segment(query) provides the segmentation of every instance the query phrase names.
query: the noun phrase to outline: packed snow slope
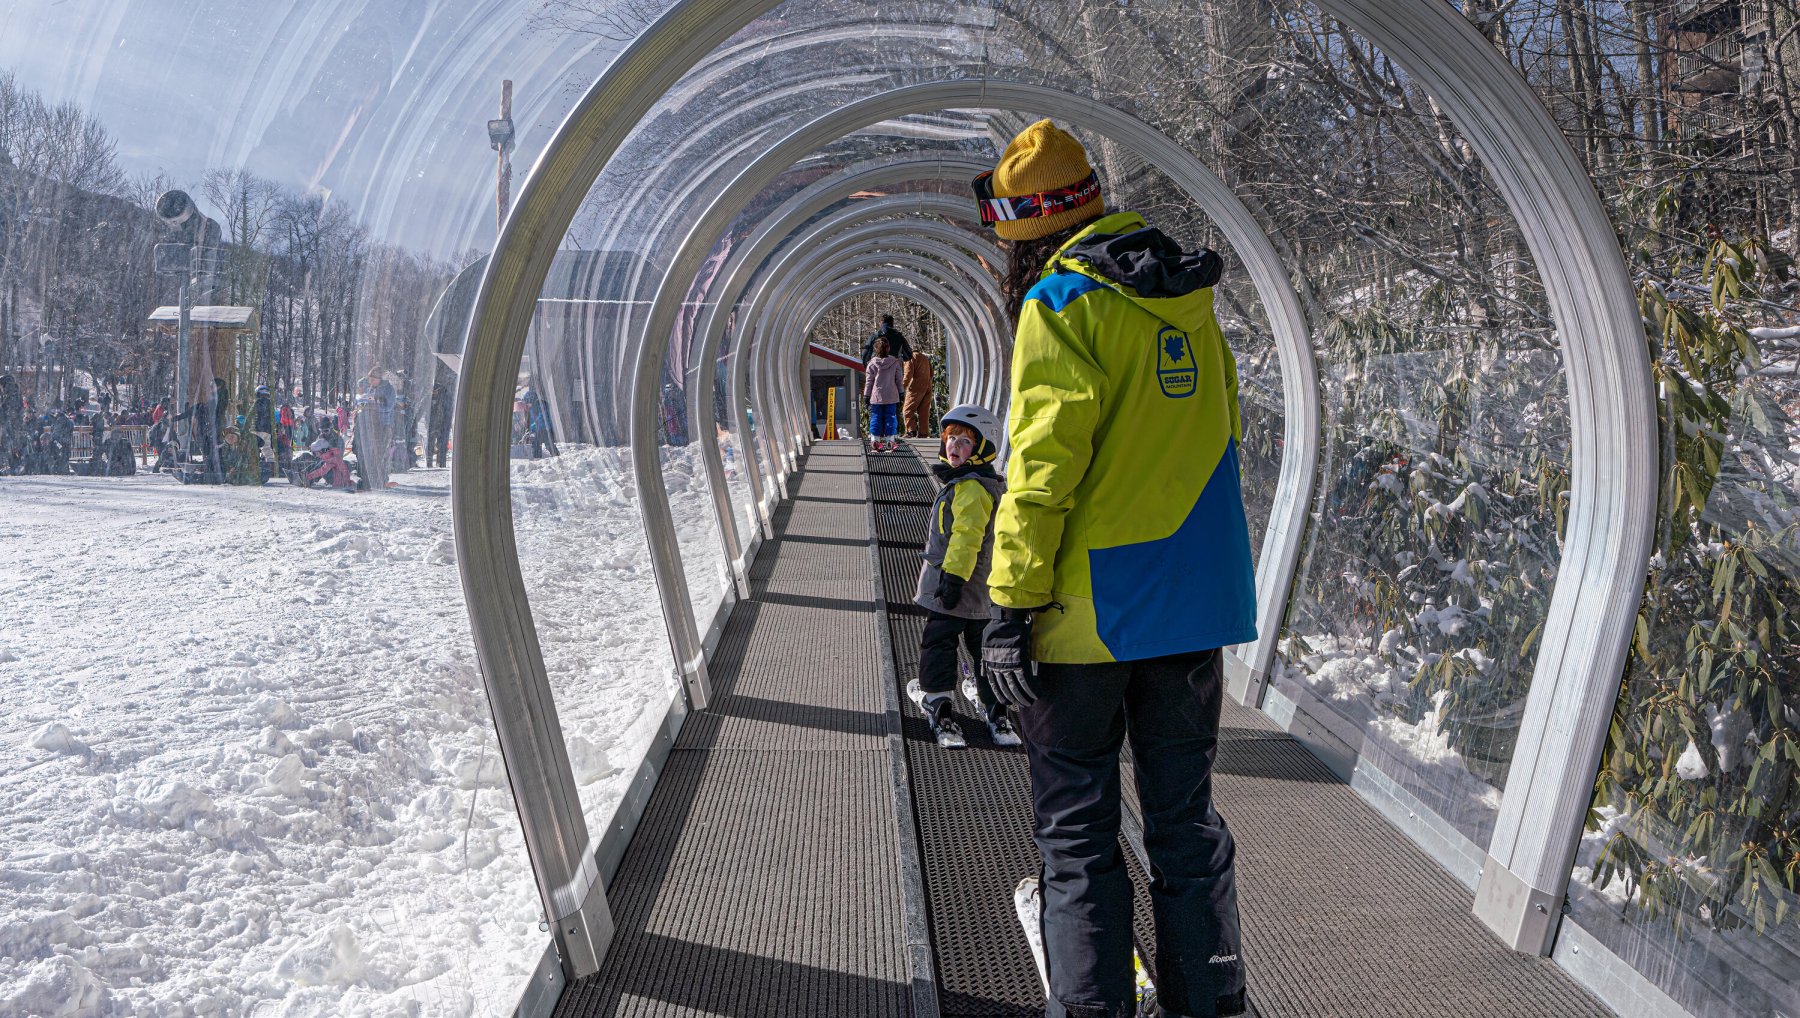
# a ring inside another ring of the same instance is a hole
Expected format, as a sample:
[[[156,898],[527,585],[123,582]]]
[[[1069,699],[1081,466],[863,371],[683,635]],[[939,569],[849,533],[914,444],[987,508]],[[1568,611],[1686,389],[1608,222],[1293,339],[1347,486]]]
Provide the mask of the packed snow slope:
[[[508,1015],[548,941],[473,652],[455,562],[445,470],[399,474],[400,488],[379,492],[183,486],[168,478],[0,478],[0,910],[0,1015]],[[673,694],[672,665],[623,450],[571,449],[558,459],[515,463],[515,523],[526,580],[593,836],[605,827]],[[667,472],[684,539],[692,576],[720,566],[708,499],[685,450],[672,451]]]

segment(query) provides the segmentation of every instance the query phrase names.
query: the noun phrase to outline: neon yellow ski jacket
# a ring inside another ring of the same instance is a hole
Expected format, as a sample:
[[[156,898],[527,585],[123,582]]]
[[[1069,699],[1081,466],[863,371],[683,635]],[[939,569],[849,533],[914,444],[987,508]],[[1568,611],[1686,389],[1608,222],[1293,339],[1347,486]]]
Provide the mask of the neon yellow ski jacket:
[[[1221,262],[1213,252],[1186,254],[1134,212],[1102,216],[1058,251],[1023,303],[1012,358],[1007,489],[997,509],[990,589],[994,603],[1019,609],[1058,603],[1035,618],[1033,654],[1042,663],[1082,663],[1135,660],[1248,642],[1256,637],[1254,578],[1236,454],[1241,432],[1236,364],[1213,314],[1212,297]]]

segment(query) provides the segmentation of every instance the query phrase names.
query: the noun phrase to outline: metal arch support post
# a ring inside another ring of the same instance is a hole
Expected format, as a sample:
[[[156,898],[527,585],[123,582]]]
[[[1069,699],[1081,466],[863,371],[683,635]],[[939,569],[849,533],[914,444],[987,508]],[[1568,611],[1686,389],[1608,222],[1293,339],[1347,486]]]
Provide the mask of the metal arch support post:
[[[910,228],[916,232],[933,226],[926,223],[915,223],[909,227],[892,227],[883,223],[876,223],[870,227],[845,234],[851,239],[838,239],[829,245],[806,252],[805,263],[810,264],[820,263],[832,255],[855,243],[859,238],[850,234],[863,234],[861,238],[864,245],[875,246],[887,244],[895,234],[897,228],[903,229]],[[946,285],[953,290],[963,290],[963,281],[959,281],[954,273],[948,272],[942,264],[928,263],[922,259],[914,259],[910,264],[921,272],[932,273],[938,277],[932,286],[944,289]],[[952,344],[967,349],[974,340],[967,335],[977,330],[973,323],[963,317],[963,325],[956,335],[952,335]],[[795,416],[792,426],[796,439],[809,432],[799,422],[799,415],[803,415],[791,399],[797,399],[797,394],[788,391],[788,407]],[[790,325],[785,318],[774,318],[779,324],[780,330],[769,335],[783,336]],[[868,255],[889,261],[895,261],[912,255],[888,254],[890,255]],[[954,256],[948,248],[940,248],[942,257],[949,259]],[[979,306],[979,302],[970,295],[965,298],[970,306]],[[775,352],[764,356],[780,356],[784,353],[779,346],[771,349]],[[965,259],[968,269],[979,273],[979,268]],[[820,270],[832,270],[833,266],[825,263]],[[949,228],[936,225],[937,230],[949,230]],[[985,278],[978,282],[988,282]],[[926,241],[920,241],[921,246]]]
[[[825,230],[807,233],[809,239],[816,238],[823,246],[797,244],[789,254],[801,253],[802,257],[795,271],[824,262],[845,249],[860,243],[866,246],[888,246],[896,243],[895,237],[939,237],[944,243],[935,246],[941,257],[966,274],[997,304],[998,293],[991,280],[976,263],[949,245],[964,242],[953,228],[938,223],[894,221],[873,223],[831,238]],[[971,323],[963,323],[970,332],[991,332],[997,327],[991,308],[983,317],[989,327],[982,331]],[[789,267],[785,262],[769,274],[769,281],[782,280]],[[934,271],[948,283],[956,277],[938,264]],[[972,336],[952,336],[953,343],[960,339],[966,344],[977,342]],[[984,362],[986,358],[976,357],[977,362]],[[992,372],[982,371],[984,377]]]
[[[862,230],[851,232],[865,234],[863,238],[852,236],[850,241],[840,240],[821,248],[807,250],[802,263],[809,265],[826,262],[815,270],[820,273],[832,271],[840,267],[829,264],[828,259],[840,249],[860,239],[865,244],[891,243],[896,229],[885,224],[872,224]],[[960,282],[941,265],[903,254],[870,254],[873,260],[907,264],[923,273],[935,274],[934,286],[960,288]],[[784,335],[787,324],[785,317],[773,318],[782,329],[769,334]],[[911,228],[918,231],[934,225],[939,230],[950,229],[937,224],[914,223]],[[977,304],[971,295],[964,299],[972,306]],[[979,270],[974,264],[964,259],[969,269]],[[953,342],[960,338],[966,344],[972,341],[962,337],[952,336]],[[771,273],[771,279],[781,278],[781,273]],[[965,325],[967,331],[976,331],[973,325]],[[946,251],[945,257],[955,257],[954,252]]]
[[[960,306],[971,302],[973,298],[965,295],[958,304],[945,304],[937,294],[947,290],[953,293],[963,289],[958,282],[946,282],[942,279],[925,275],[916,269],[896,269],[885,266],[855,266],[829,265],[815,268],[815,275],[839,273],[837,285],[841,288],[859,280],[887,278],[902,275],[918,280],[918,288],[912,289],[890,284],[867,286],[863,288],[902,294],[923,303],[948,320],[967,322],[966,312]],[[788,377],[779,367],[781,349],[776,343],[760,345],[753,353],[756,359],[755,371],[768,415],[793,415],[796,395],[780,382]],[[773,336],[786,335],[791,327],[791,315],[772,316],[777,324],[758,333]]]
[[[810,259],[818,252],[801,244],[794,244],[786,253],[775,259],[774,267],[763,273],[763,279],[744,306],[746,310],[743,318],[752,333],[759,336],[766,334],[762,324],[768,320],[762,298],[771,283],[784,275],[795,258]],[[955,244],[979,248],[981,243],[944,225],[912,220],[893,220],[895,225],[884,227],[890,236],[897,231],[915,228],[933,230]],[[841,224],[858,220],[860,206],[823,220],[805,232],[808,238]],[[976,265],[964,257],[965,270],[974,274],[978,284],[992,287],[991,278]],[[744,362],[738,361],[733,370],[743,370]],[[800,431],[798,423],[792,423],[790,431]],[[763,407],[763,413],[773,412],[774,407]],[[785,454],[777,450],[776,459],[782,459]],[[776,438],[771,428],[771,440]],[[988,252],[992,258],[996,252]]]
[[[861,191],[875,190],[906,180],[929,178],[959,171],[971,176],[982,168],[977,162],[948,160],[937,154],[922,156],[909,154],[855,164],[812,184],[783,203],[761,222],[748,241],[735,249],[711,288],[718,298],[705,301],[695,332],[700,350],[697,389],[710,394],[716,387],[719,350],[727,333],[726,315],[764,258],[793,231],[818,212]],[[747,581],[748,561],[724,478],[724,468],[717,440],[713,404],[709,399],[701,404],[702,448],[728,555],[742,592]],[[769,537],[771,522],[765,514],[759,440],[753,437],[745,411],[747,406],[735,367],[728,366],[727,405],[745,453],[753,519]],[[733,346],[731,365],[737,365],[740,346]],[[745,329],[733,330],[741,342]]]
[[[964,283],[945,273],[941,266],[908,256],[897,256],[889,252],[869,252],[847,265],[819,265],[806,275],[803,285],[813,284],[820,276],[838,272],[837,277],[815,285],[813,289],[841,289],[854,284],[856,278],[877,278],[895,273],[894,265],[911,270],[908,274],[918,281],[924,290],[907,293],[903,288],[893,288],[888,292],[900,292],[929,306],[934,303],[931,295],[938,290],[947,290],[961,298],[956,312],[948,317],[941,309],[937,313],[958,325],[958,334],[951,334],[951,345],[963,362],[978,364],[982,375],[988,374],[972,340],[965,334],[981,331],[969,315],[977,314],[991,322],[993,313],[981,307]],[[813,295],[790,292],[783,295],[776,328],[770,331],[770,335],[808,335],[813,321],[801,329],[794,329],[795,304]],[[785,355],[793,353],[772,344],[763,356],[777,361]],[[966,394],[957,393],[959,401]]]
[[[689,68],[734,31],[729,22],[745,9],[741,3],[714,0],[681,5],[626,49],[580,102],[533,168],[504,227],[483,277],[471,319],[454,417],[459,464],[452,476],[451,496],[459,569],[486,692],[544,911],[568,975],[577,978],[596,972],[615,929],[582,813],[525,591],[514,540],[509,475],[512,389],[530,322],[557,246],[594,179],[652,103]]]
[[[921,301],[935,313],[954,322],[955,318],[946,306],[927,296],[918,289],[918,283],[913,288],[883,281],[889,277],[906,275],[906,270],[870,270],[844,282],[854,283],[859,292],[884,292],[902,295]],[[759,356],[759,370],[766,381],[765,385],[772,388],[776,383],[771,378],[787,378],[789,373],[782,371],[778,356]],[[769,354],[779,354],[779,349],[770,343]],[[936,280],[931,280],[930,285],[939,285]],[[920,279],[920,284],[927,282]]]
[[[868,203],[861,203],[852,209],[847,209],[834,216],[821,220],[805,232],[809,236],[829,225],[851,221],[875,212],[876,200]],[[740,317],[740,322],[745,322],[745,330],[752,335],[758,335],[758,324],[763,318],[758,311],[760,304],[758,297],[753,297],[743,304],[744,313]],[[733,358],[734,387],[739,384],[746,366],[742,359],[747,354],[747,347],[733,347]],[[944,204],[939,207],[948,207],[944,196],[906,196],[910,199],[904,203],[908,208],[926,201],[937,201]],[[777,259],[778,269],[773,272],[763,272],[766,281],[755,291],[760,295],[762,286],[767,286],[767,280],[778,273],[779,265],[794,256],[791,249],[788,255],[782,255]],[[966,237],[957,242],[979,249],[982,243],[973,237]],[[774,441],[774,432],[767,427],[760,436],[769,441]],[[770,449],[770,457],[778,457],[779,453]],[[990,252],[987,257],[995,257],[998,252]],[[896,201],[895,197],[879,201]],[[766,415],[770,408],[764,409]]]
[[[981,250],[981,243],[945,224],[916,220],[894,220],[889,223],[873,223],[854,235],[880,241],[904,234],[937,236],[946,242],[945,257],[959,267],[998,304],[998,292],[989,274],[965,255],[958,253],[952,245]],[[764,275],[764,281],[746,306],[756,310],[762,307],[761,296],[771,284],[780,280],[793,268],[789,263],[799,259],[801,265],[812,265],[843,246],[841,241],[834,241],[828,249],[809,246],[814,242],[829,236],[832,230],[844,224],[858,221],[865,215],[859,206],[822,221],[802,234]],[[767,315],[755,312],[746,316],[750,322],[764,321]],[[999,255],[991,248],[985,253],[991,258]],[[939,273],[947,275],[940,266]]]
[[[883,292],[907,294],[907,287],[879,282],[881,275],[890,273],[904,278],[905,270],[877,269],[860,275],[855,279],[846,281],[856,286],[859,292]],[[807,322],[800,334],[808,334],[837,300],[825,298],[816,293],[808,296],[800,310]],[[952,405],[975,401],[963,391],[950,395]],[[811,305],[812,309],[809,313],[804,310],[805,305]]]
[[[874,281],[912,274],[906,270],[887,268],[868,268],[861,275],[851,272],[842,279],[844,287],[861,283],[859,290],[902,294],[919,301],[950,321],[964,320],[962,311],[953,311],[933,295],[947,288],[943,281],[933,278],[917,277],[912,287]],[[796,353],[798,348],[771,343],[757,350],[757,371],[770,400],[780,402],[783,414],[796,419],[804,413],[799,392],[792,383],[797,380],[799,371],[787,371],[785,354]],[[792,316],[783,314],[779,324],[767,331],[770,336],[785,336],[793,333]],[[801,361],[796,357],[794,363],[796,369]]]
[[[930,307],[940,318],[952,323],[968,323],[968,311],[961,306],[968,298],[947,307],[932,295],[934,291],[953,288],[943,280],[919,274],[917,270],[880,265],[858,265],[845,270],[844,274],[825,281],[813,289],[814,305],[810,311],[794,308],[783,314],[780,325],[771,335],[807,335],[825,309],[838,299],[818,297],[818,291],[825,289],[842,290],[853,286],[858,292],[886,292],[907,297]],[[782,378],[781,359],[784,353],[794,353],[798,350],[784,350],[771,344],[762,359],[765,372],[772,372]],[[892,278],[912,279],[915,286],[909,287],[881,281]],[[806,326],[796,329],[793,325],[799,315],[807,318]],[[790,394],[790,401],[799,394]]]
[[[1569,382],[1571,438],[1570,504],[1563,557],[1541,636],[1521,729],[1475,904],[1476,915],[1513,948],[1542,955],[1550,949],[1589,804],[1646,575],[1656,520],[1657,426],[1654,393],[1641,317],[1611,222],[1567,141],[1525,82],[1457,10],[1442,4],[1333,0],[1325,4],[1366,35],[1418,79],[1456,123],[1491,173],[1517,220],[1546,287]]]

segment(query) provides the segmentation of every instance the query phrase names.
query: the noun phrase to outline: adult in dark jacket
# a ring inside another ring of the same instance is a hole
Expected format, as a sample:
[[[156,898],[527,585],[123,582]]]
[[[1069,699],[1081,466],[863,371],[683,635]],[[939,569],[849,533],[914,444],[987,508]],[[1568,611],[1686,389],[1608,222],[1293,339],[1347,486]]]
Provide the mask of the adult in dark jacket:
[[[56,402],[46,418],[46,429],[51,445],[51,459],[49,472],[60,475],[70,473],[70,461],[74,440],[74,421],[64,411],[61,402]]]
[[[447,465],[447,450],[452,408],[452,398],[446,386],[439,382],[433,386],[429,413],[426,458],[426,466],[443,467]]]
[[[259,385],[256,390],[251,417],[251,430],[268,435],[273,433],[275,422],[270,392],[267,385]]]
[[[896,357],[903,365],[912,358],[913,350],[907,338],[895,327],[892,315],[882,315],[881,320],[881,327],[867,339],[862,352],[862,361],[866,364],[873,358],[876,342],[885,339],[888,344],[888,355]]]

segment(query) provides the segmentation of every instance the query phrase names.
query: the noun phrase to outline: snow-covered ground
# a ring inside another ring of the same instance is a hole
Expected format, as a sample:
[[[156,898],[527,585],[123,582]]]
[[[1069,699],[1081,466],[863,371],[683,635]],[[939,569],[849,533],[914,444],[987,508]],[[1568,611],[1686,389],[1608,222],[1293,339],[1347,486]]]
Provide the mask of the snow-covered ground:
[[[182,486],[167,478],[0,478],[0,906],[0,1015],[480,1015],[509,1013],[547,940],[475,660],[455,566],[445,470],[399,474],[400,488],[377,493]],[[522,564],[590,830],[603,831],[674,692],[673,668],[622,450],[572,449],[559,459],[515,464],[515,517]],[[666,469],[686,552],[720,554],[703,481],[687,450],[673,450]],[[690,576],[720,567],[716,561],[690,564]]]

